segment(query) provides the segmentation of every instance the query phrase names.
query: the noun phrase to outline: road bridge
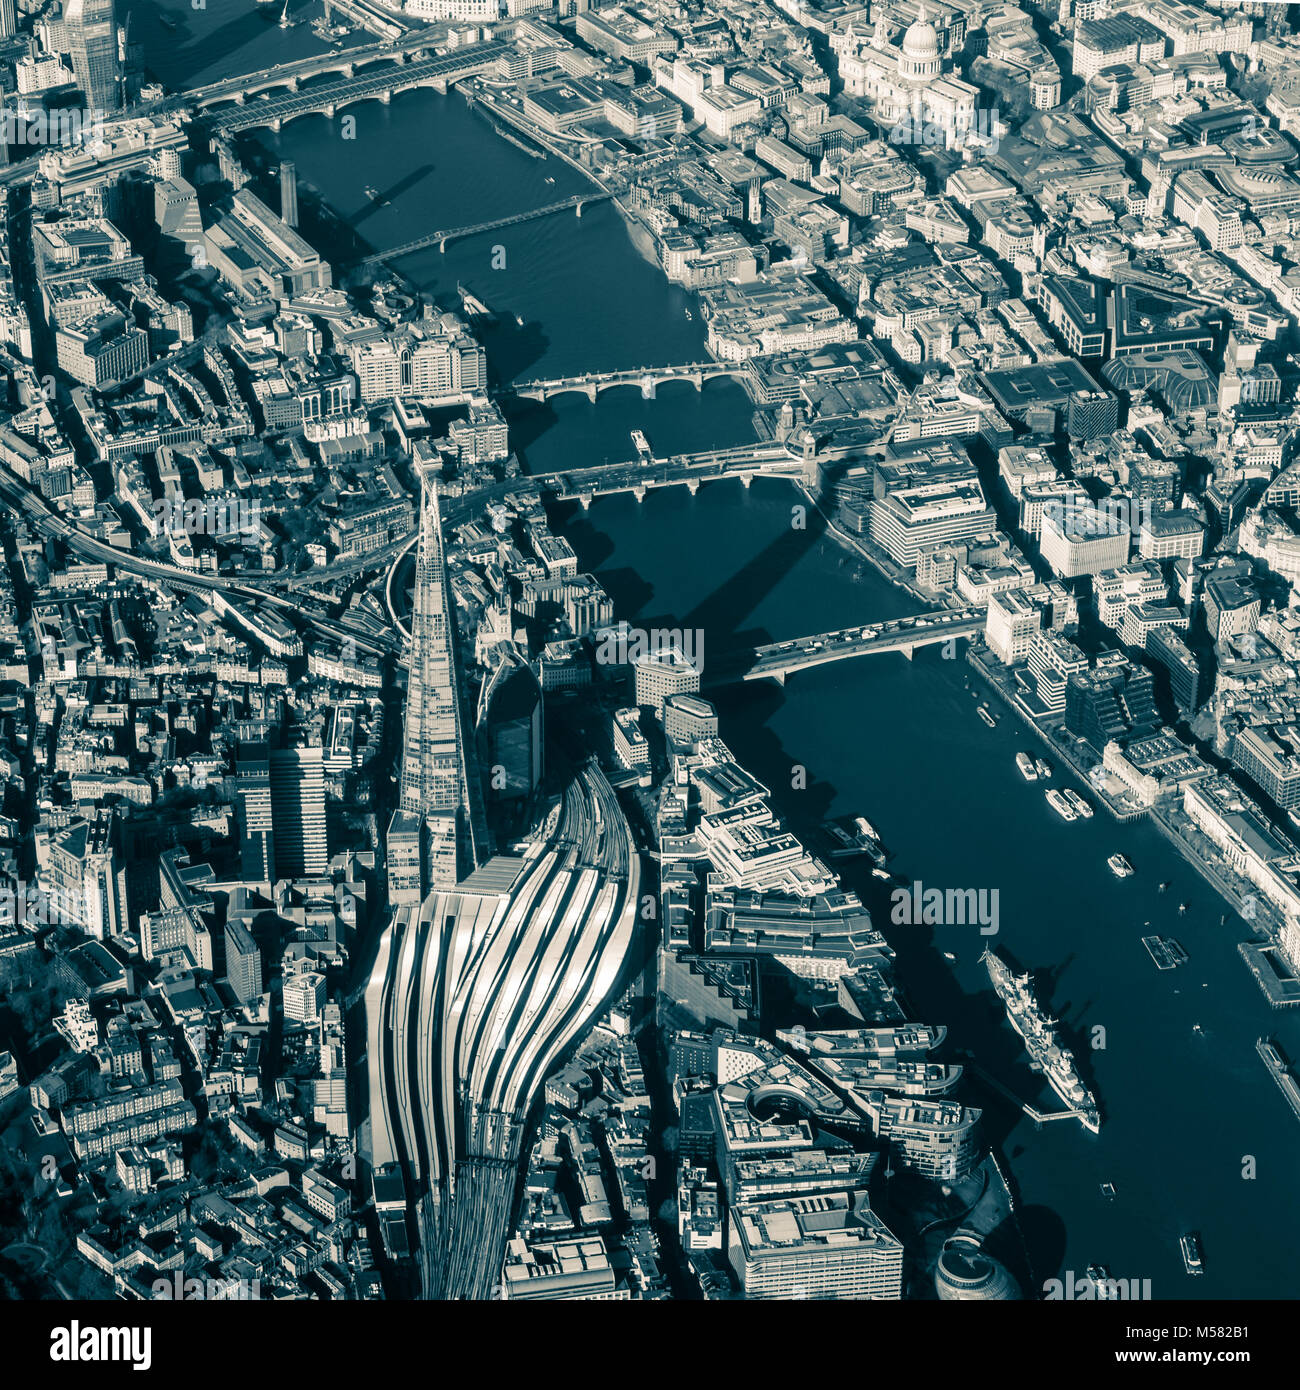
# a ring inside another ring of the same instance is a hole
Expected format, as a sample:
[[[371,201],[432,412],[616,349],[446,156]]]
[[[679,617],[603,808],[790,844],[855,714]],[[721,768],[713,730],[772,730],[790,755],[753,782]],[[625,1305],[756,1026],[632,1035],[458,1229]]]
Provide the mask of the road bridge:
[[[820,633],[786,642],[757,647],[726,662],[707,675],[710,684],[734,679],[753,680],[772,678],[782,685],[792,672],[856,657],[898,651],[910,659],[916,649],[978,635],[984,630],[987,614],[983,607],[928,612],[873,625]]]
[[[561,501],[577,500],[586,510],[595,497],[631,491],[639,502],[649,491],[661,487],[685,485],[693,495],[702,483],[738,478],[747,488],[756,476],[797,477],[803,465],[780,446],[750,447],[737,456],[701,460],[697,458],[660,459],[554,474],[530,480],[539,484],[539,490]]]
[[[740,377],[745,375],[745,365],[741,363],[711,361],[639,368],[546,380],[530,380],[511,384],[507,393],[518,398],[543,402],[555,396],[569,392],[584,393],[593,403],[601,392],[619,387],[638,386],[647,397],[652,397],[658,385],[675,381],[687,381],[700,390],[705,382],[721,377]]]

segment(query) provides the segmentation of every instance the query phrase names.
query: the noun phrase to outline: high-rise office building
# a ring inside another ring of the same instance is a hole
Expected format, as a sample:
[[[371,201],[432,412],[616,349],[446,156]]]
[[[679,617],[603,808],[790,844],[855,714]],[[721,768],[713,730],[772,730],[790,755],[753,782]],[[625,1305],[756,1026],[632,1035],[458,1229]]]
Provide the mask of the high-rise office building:
[[[11,37],[17,33],[16,10],[15,0],[0,0],[0,39]]]
[[[283,878],[324,874],[328,861],[323,750],[317,746],[272,750],[269,760],[269,777],[276,873]]]
[[[1103,753],[1108,743],[1114,740],[1122,746],[1134,739],[1149,736],[1160,728],[1160,719],[1154,702],[1154,683],[1151,671],[1124,660],[1120,653],[1104,653],[1093,670],[1073,673],[1066,684],[1065,726],[1070,733],[1086,740],[1098,754]]]
[[[243,923],[237,920],[229,920],[225,927],[226,977],[231,988],[241,1003],[246,1004],[260,995],[263,989],[262,966],[260,950],[255,940]]]
[[[110,810],[98,809],[87,819],[74,819],[50,841],[43,877],[46,891],[45,910],[53,921],[79,925],[86,933],[101,940],[125,933],[129,927],[126,865],[121,852],[117,817]]]
[[[196,189],[189,182],[178,175],[162,179],[154,185],[154,213],[155,221],[163,235],[171,237],[187,249],[202,245],[203,230]]]
[[[1178,632],[1168,628],[1161,628],[1147,635],[1145,650],[1148,656],[1160,669],[1157,673],[1157,685],[1162,675],[1168,680],[1168,693],[1181,712],[1187,715],[1195,714],[1203,701],[1207,684],[1206,674],[1183,636]]]
[[[698,693],[700,686],[700,669],[675,645],[648,654],[633,661],[635,696],[637,706],[650,706],[657,717],[662,717],[665,699],[673,695]]]
[[[62,15],[74,74],[88,109],[94,112],[113,112],[121,108],[121,77],[119,60],[117,27],[113,0],[69,0]]]
[[[298,210],[298,196],[295,164],[291,161],[281,161],[280,168],[281,218],[290,228],[297,228],[299,219]]]
[[[326,983],[324,975],[301,962],[285,976],[282,987],[282,1007],[285,1020],[298,1023],[311,1024],[318,1022],[326,1000]]]
[[[664,701],[663,712],[665,733],[670,743],[687,746],[693,745],[703,739],[717,735],[719,726],[716,710],[710,702],[694,694],[681,693],[667,696]]]
[[[241,842],[241,877],[249,882],[272,882],[275,878],[275,863],[270,768],[270,751],[265,742],[251,742],[240,745],[236,763],[236,786],[240,816]]]

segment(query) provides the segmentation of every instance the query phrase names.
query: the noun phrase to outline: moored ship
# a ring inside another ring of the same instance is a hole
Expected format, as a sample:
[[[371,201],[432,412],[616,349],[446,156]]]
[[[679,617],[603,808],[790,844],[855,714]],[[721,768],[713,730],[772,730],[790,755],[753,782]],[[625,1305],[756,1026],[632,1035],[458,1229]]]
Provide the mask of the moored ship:
[[[489,322],[495,319],[496,315],[484,301],[473,294],[458,281],[457,289],[466,315],[473,319]],[[378,190],[375,190],[373,196],[378,197]]]
[[[874,828],[864,817],[857,817],[850,820],[832,820],[824,822],[821,828],[831,845],[829,852],[831,858],[843,858],[860,855],[867,855],[878,869],[882,869],[887,859],[887,855]]]
[[[1053,788],[1044,793],[1048,803],[1066,822],[1071,822],[1079,818],[1076,810],[1064,796],[1060,790]]]
[[[999,956],[987,950],[981,956],[995,990],[1004,1004],[1008,1020],[1025,1043],[1031,1061],[1039,1068],[1053,1090],[1079,1119],[1084,1128],[1095,1134],[1100,1130],[1099,1112],[1094,1098],[1082,1081],[1076,1068],[1073,1053],[1059,1042],[1055,1022],[1043,1010],[1035,998],[1029,973],[1015,974]]]
[[[1062,792],[1065,798],[1080,817],[1087,819],[1092,817],[1094,813],[1092,806],[1076,791],[1071,788],[1067,788]]]
[[[1275,1045],[1269,1039],[1261,1038],[1256,1043],[1257,1051],[1276,1083],[1283,1093],[1297,1118],[1300,1119],[1300,1086]]]
[[[1027,752],[1018,752],[1015,757],[1017,767],[1024,779],[1029,782],[1037,781],[1039,774],[1034,759]]]

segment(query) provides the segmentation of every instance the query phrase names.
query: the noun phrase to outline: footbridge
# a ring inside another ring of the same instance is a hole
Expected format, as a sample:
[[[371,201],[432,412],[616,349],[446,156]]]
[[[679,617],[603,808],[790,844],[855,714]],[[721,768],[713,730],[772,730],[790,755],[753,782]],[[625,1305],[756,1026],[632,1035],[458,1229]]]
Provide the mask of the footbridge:
[[[581,217],[584,205],[608,199],[611,195],[600,190],[566,198],[532,210],[488,221],[428,233],[367,257],[360,264],[367,266],[375,266],[435,246],[443,253],[450,242],[539,219],[572,209]]]

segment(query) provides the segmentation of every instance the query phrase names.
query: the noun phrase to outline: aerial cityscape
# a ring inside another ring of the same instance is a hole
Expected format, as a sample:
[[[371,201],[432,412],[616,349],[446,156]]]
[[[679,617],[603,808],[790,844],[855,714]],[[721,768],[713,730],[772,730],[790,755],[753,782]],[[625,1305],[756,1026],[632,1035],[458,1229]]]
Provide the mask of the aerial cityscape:
[[[1300,1287],[1300,1211],[1292,1195],[1300,1083],[1300,4],[1235,0],[0,0],[0,1300],[20,1303],[825,1300],[1205,1303],[1293,1298]],[[1113,1353],[1118,1360],[1249,1361],[1245,1327],[1183,1314],[1185,1349]],[[52,1360],[151,1359],[104,1311],[55,1329]]]

